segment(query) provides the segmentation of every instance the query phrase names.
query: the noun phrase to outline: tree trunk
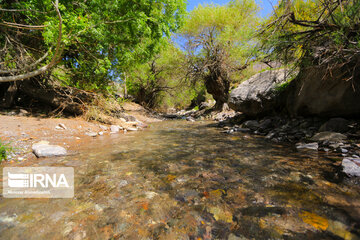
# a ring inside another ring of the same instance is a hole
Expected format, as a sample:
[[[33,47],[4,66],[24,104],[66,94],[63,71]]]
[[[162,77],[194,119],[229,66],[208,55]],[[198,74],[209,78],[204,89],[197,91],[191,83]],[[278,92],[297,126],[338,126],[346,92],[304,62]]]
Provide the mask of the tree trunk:
[[[216,110],[223,110],[223,108],[224,104],[228,102],[229,90],[230,86],[230,82],[226,77],[218,76],[218,74],[209,74],[205,79],[205,85],[208,93],[211,94],[216,102],[215,107]]]
[[[13,104],[17,95],[19,86],[19,83],[17,82],[11,82],[4,95],[3,100],[1,104],[1,107],[8,108],[10,108]]]
[[[124,98],[127,99],[128,98],[127,85],[126,74],[124,74]]]

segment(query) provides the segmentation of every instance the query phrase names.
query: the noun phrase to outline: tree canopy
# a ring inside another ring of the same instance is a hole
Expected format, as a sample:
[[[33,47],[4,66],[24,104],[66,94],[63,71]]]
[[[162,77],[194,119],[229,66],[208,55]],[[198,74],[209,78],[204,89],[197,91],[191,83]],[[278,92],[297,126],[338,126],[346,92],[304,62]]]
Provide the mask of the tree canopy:
[[[360,41],[360,1],[356,0],[334,1],[327,0],[323,1],[297,0],[292,1],[279,1],[274,13],[265,23],[261,32],[262,38],[265,48],[273,58],[287,62],[297,62],[303,64],[309,57],[313,60],[310,64],[328,65],[330,70],[332,64],[347,64],[359,57]]]
[[[72,85],[82,87],[91,81],[100,84],[113,76],[112,71],[121,71],[133,64],[147,61],[159,51],[163,37],[178,29],[181,24],[185,8],[185,2],[181,0],[166,0],[156,1],[144,0],[136,1],[128,0],[106,1],[101,0],[83,1],[65,0],[58,3],[62,19],[62,26],[63,32],[61,40],[63,51],[62,59],[64,66],[67,70]],[[2,16],[1,40],[2,58],[8,60],[1,64],[1,70],[7,70],[17,68],[23,68],[25,64],[35,60],[40,55],[51,49],[47,60],[54,54],[51,48],[57,41],[59,20],[51,0],[32,0],[28,1],[1,1],[0,12]]]
[[[188,77],[193,81],[204,80],[208,92],[212,94],[217,103],[218,107],[222,107],[223,104],[227,102],[229,87],[234,73],[243,70],[247,65],[248,61],[251,57],[254,50],[254,33],[259,22],[256,14],[258,10],[257,4],[252,0],[234,0],[223,6],[211,4],[207,5],[200,5],[190,13],[179,33],[187,40],[185,47],[189,58],[188,64],[189,72]]]

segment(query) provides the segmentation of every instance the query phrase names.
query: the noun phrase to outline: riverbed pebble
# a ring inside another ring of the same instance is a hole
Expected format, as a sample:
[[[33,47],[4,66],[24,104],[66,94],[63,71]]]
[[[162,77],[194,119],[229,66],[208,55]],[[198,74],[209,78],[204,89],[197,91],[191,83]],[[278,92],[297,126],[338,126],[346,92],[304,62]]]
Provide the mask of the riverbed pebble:
[[[60,146],[54,145],[49,145],[49,142],[45,141],[43,141],[33,144],[32,148],[33,152],[38,158],[43,157],[47,157],[62,156],[67,155],[67,153],[66,149]]]

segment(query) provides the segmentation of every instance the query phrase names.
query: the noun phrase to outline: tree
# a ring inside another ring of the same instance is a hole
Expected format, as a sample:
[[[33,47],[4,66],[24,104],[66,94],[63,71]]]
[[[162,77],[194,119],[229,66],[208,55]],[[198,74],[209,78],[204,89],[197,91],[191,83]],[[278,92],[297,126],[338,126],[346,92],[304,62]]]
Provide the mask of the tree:
[[[344,79],[348,80],[355,79],[356,72],[359,73],[360,61],[360,1],[356,0],[335,1],[327,0],[322,1],[298,0],[288,1],[280,1],[273,15],[264,25],[261,33],[264,49],[268,51],[270,57],[295,64],[295,66],[316,65],[321,65],[327,68],[329,75],[336,66],[345,66]]]
[[[55,52],[50,62],[44,66],[36,70],[32,70],[38,65],[48,56],[49,52],[47,52],[40,58],[31,64],[27,64],[28,59],[31,57],[22,43],[19,43],[19,38],[16,33],[14,40],[6,30],[4,31],[5,35],[3,37],[4,42],[4,46],[1,52],[4,57],[4,61],[1,65],[7,68],[13,66],[20,65],[22,68],[8,69],[0,70],[0,83],[3,82],[9,82],[27,79],[44,73],[52,68],[57,62],[61,55],[62,49],[61,43],[62,35],[62,19],[59,8],[58,0],[53,4],[55,9],[59,20],[58,35],[56,45]],[[8,28],[22,29],[37,30],[42,29],[46,26],[41,26],[27,25],[4,21],[0,24]],[[0,11],[7,12],[12,12],[17,10],[11,9],[0,9]],[[10,56],[15,52],[16,57]],[[21,12],[28,10],[19,10]],[[1,76],[2,75],[9,75],[7,76]],[[6,45],[9,44],[9,47]]]
[[[185,62],[185,57],[182,51],[174,46],[173,42],[164,42],[160,53],[144,64],[140,64],[129,69],[126,74],[127,78],[126,83],[130,94],[134,96],[139,103],[150,108],[159,107],[166,94],[172,95],[175,91],[178,96],[182,90],[180,86],[184,87],[183,81],[185,74],[183,66]]]
[[[203,80],[207,90],[213,97],[216,101],[215,109],[222,109],[224,103],[227,103],[230,85],[233,79],[234,73],[242,70],[246,68],[254,50],[254,35],[258,20],[256,16],[258,8],[254,0],[233,0],[224,6],[220,6],[212,4],[204,6],[200,5],[190,13],[188,18],[180,32],[181,36],[186,39],[186,44],[185,48],[188,56],[188,79],[194,82]]]
[[[30,65],[12,60],[21,58],[25,52],[29,59],[34,59],[40,52],[44,55],[49,48],[45,61],[50,61],[51,57],[56,56],[51,47],[61,37],[60,30],[62,30],[61,42],[63,49],[62,61],[70,76],[67,84],[82,87],[87,84],[95,83],[100,84],[112,79],[111,71],[116,70],[122,70],[132,64],[145,62],[155,55],[159,50],[160,43],[162,38],[178,28],[182,20],[185,4],[183,0],[163,0],[159,1],[143,0],[130,0],[108,1],[97,0],[89,1],[81,1],[67,0],[61,1],[58,7],[62,17],[59,25],[59,15],[51,9],[53,5],[50,0],[41,0],[21,1],[1,1],[2,25],[6,27],[1,29],[3,43],[1,55],[2,59],[10,59],[0,65],[1,70],[0,77],[4,78],[14,75],[13,69],[29,70],[21,65]],[[16,45],[21,51],[14,51],[11,45]],[[13,30],[15,25],[18,30]]]

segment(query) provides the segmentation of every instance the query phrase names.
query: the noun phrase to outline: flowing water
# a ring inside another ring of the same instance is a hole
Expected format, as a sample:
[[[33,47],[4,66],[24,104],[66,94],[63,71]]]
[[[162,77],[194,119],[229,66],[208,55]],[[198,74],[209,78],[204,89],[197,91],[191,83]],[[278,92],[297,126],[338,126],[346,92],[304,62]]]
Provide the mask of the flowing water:
[[[84,148],[79,150],[80,154],[55,159],[40,159],[31,166],[72,166],[75,170],[75,199],[0,199],[0,239],[185,239],[360,239],[360,187],[343,178],[338,166],[341,159],[333,156],[322,155],[315,151],[297,151],[290,145],[274,144],[262,138],[239,133],[230,135],[222,133],[209,122],[167,121],[151,125],[147,130],[131,134],[105,136],[95,139]]]

